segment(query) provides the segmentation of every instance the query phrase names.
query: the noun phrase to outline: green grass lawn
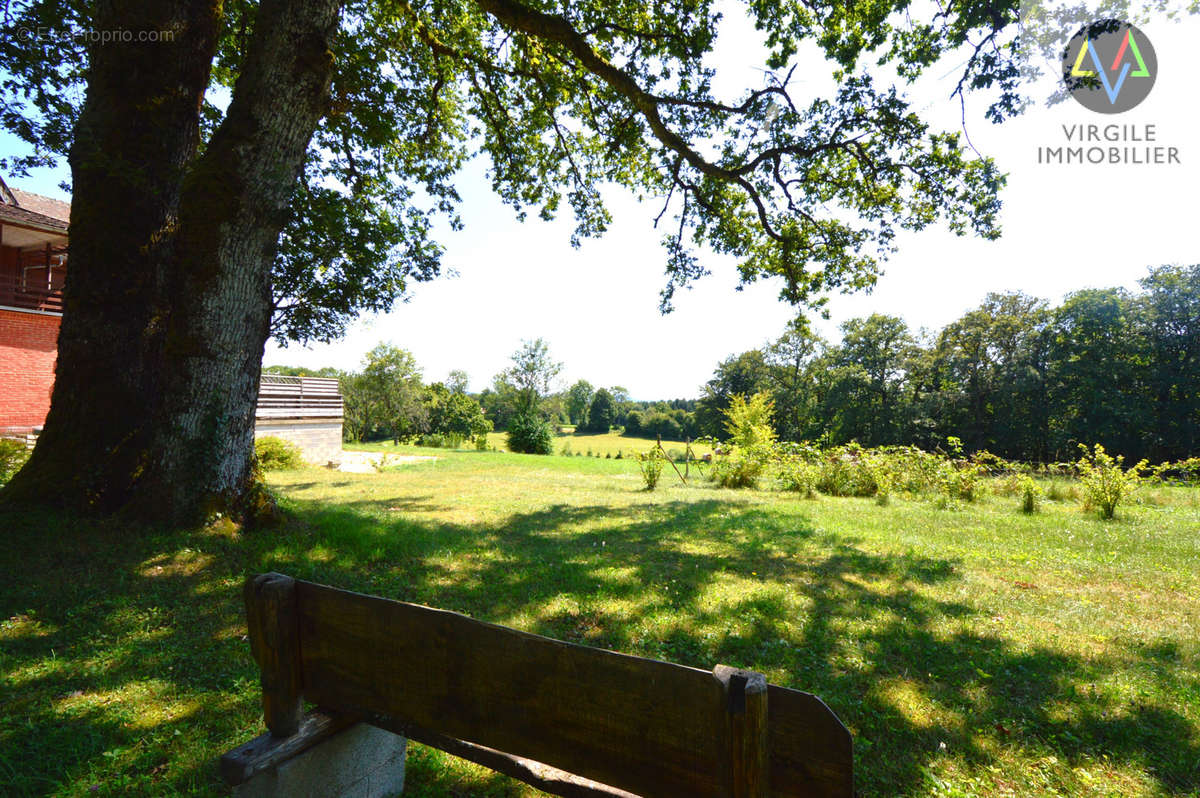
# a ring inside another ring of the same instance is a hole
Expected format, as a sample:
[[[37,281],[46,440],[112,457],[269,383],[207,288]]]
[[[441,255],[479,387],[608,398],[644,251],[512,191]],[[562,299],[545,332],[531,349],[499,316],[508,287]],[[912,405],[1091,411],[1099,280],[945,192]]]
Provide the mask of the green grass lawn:
[[[605,433],[569,433],[556,435],[554,439],[555,454],[568,453],[573,456],[584,456],[615,457],[619,452],[624,459],[652,448],[656,442],[653,438],[626,436],[615,432]],[[402,450],[409,453],[434,454],[438,452],[424,447],[396,447],[389,441],[363,444],[350,444],[348,448],[365,450],[390,452]],[[492,432],[487,435],[489,448],[502,452],[507,452],[507,434],[503,432]],[[686,442],[663,440],[662,445],[672,459],[683,459]],[[700,457],[711,451],[711,447],[693,443],[692,448],[694,456]],[[462,449],[472,448],[468,443]]]
[[[215,757],[261,731],[256,676],[244,637],[239,588],[246,575],[267,570],[445,608],[554,637],[707,668],[722,663],[760,670],[775,682],[822,696],[854,733],[858,785],[864,796],[1200,795],[1200,489],[1157,488],[1108,523],[1081,512],[1076,502],[1045,502],[1037,516],[1022,515],[1015,497],[992,496],[953,511],[919,500],[799,499],[773,491],[726,491],[705,484],[681,485],[668,469],[657,492],[644,492],[634,463],[627,460],[438,451],[439,460],[361,476],[311,468],[270,477],[292,515],[281,529],[243,532],[221,526],[169,534],[57,515],[0,515],[6,545],[0,551],[0,781],[6,796],[219,793]],[[408,795],[528,795],[524,786],[420,746],[412,746]]]

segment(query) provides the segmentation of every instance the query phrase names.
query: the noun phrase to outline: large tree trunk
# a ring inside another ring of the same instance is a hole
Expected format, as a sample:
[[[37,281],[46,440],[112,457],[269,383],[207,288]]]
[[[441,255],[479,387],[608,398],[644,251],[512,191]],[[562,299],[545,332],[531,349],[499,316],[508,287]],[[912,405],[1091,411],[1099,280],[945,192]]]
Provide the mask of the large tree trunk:
[[[188,524],[214,512],[243,512],[252,481],[250,458],[261,358],[270,320],[270,271],[289,198],[314,129],[326,106],[332,65],[329,41],[336,28],[339,0],[264,0],[226,118],[201,155],[197,157],[199,108],[208,80],[220,24],[219,0],[145,0],[139,3],[100,3],[96,29],[172,30],[172,43],[96,45],[92,54],[87,98],[78,123],[71,158],[74,187],[69,264],[55,388],[46,427],[28,464],[4,491],[4,501],[50,503],[109,513],[121,511],[152,521]]]

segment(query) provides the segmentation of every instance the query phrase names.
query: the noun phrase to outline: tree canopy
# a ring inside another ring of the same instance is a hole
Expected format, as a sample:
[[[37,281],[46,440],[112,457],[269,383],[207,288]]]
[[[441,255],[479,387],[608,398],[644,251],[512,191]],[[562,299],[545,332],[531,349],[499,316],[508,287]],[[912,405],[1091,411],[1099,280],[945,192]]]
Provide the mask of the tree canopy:
[[[300,341],[336,337],[359,311],[388,308],[416,281],[430,279],[443,269],[435,219],[459,227],[457,175],[468,158],[482,155],[495,193],[519,212],[551,218],[568,205],[576,222],[573,241],[603,233],[610,219],[599,187],[612,184],[654,201],[666,249],[665,310],[678,289],[706,272],[702,249],[735,257],[744,282],[774,276],[787,302],[816,305],[823,292],[871,285],[900,232],[943,221],[955,232],[996,237],[1001,177],[994,163],[963,146],[961,133],[933,128],[906,94],[906,86],[949,55],[960,58],[958,90],[989,89],[997,118],[1017,108],[1016,7],[973,0],[939,9],[899,0],[881,4],[816,6],[787,0],[753,0],[740,8],[764,34],[770,51],[762,81],[729,98],[714,93],[711,59],[723,6],[701,0],[652,7],[632,0],[565,2],[506,0],[160,0],[112,4],[77,0],[11,0],[0,26],[0,125],[33,147],[33,155],[0,160],[11,173],[69,154],[72,172],[71,266],[67,274],[57,378],[45,432],[27,466],[5,490],[5,497],[181,521],[236,507],[252,494],[251,441],[259,365],[267,336]],[[818,93],[794,69],[802,49],[831,61],[834,88]]]
[[[273,262],[273,333],[282,340],[330,340],[360,311],[386,309],[415,282],[440,272],[442,248],[430,233],[436,217],[458,227],[456,173],[470,156],[487,156],[493,188],[513,208],[551,218],[569,205],[577,222],[573,241],[602,233],[609,221],[599,186],[613,183],[657,201],[668,257],[664,309],[677,289],[706,271],[697,246],[736,256],[744,280],[781,276],[783,297],[797,303],[812,301],[826,288],[860,288],[872,283],[899,229],[919,229],[941,217],[955,230],[996,236],[997,191],[1003,181],[994,164],[962,147],[960,134],[931,128],[912,107],[902,88],[945,54],[960,48],[968,55],[961,88],[998,86],[997,108],[1012,106],[1016,88],[1011,31],[1017,5],[959,4],[926,20],[904,0],[868,7],[817,7],[779,0],[738,6],[765,34],[771,55],[761,84],[732,99],[716,96],[706,56],[713,51],[721,12],[711,0],[688,0],[656,13],[640,2],[524,3],[501,0],[410,3],[403,0],[354,0],[344,3],[332,47],[332,92],[308,148]],[[0,168],[17,173],[67,154],[82,101],[91,40],[100,18],[83,0],[16,0],[8,6],[0,38],[0,124],[33,146],[32,155],[0,158]],[[202,145],[225,123],[229,98],[249,65],[259,3],[233,0],[221,5],[212,66],[199,121]],[[790,66],[805,48],[817,48],[837,72],[837,88],[827,96],[813,96]],[[896,82],[886,85],[870,75],[880,61],[896,71]],[[53,42],[28,38],[29,30],[53,31]]]
[[[914,444],[933,450],[954,435],[970,450],[988,450],[1005,457],[1033,461],[1074,459],[1078,444],[1099,444],[1130,459],[1181,459],[1200,455],[1200,265],[1154,267],[1141,282],[1139,293],[1117,288],[1085,289],[1071,293],[1057,306],[1019,292],[988,295],[981,304],[934,333],[916,334],[899,318],[876,314],[842,324],[842,341],[832,344],[816,336],[802,323],[789,325],[779,340],[720,362],[697,404],[696,418],[705,434],[724,435],[723,417],[734,396],[768,393],[778,405],[774,426],[782,439],[869,445]]]

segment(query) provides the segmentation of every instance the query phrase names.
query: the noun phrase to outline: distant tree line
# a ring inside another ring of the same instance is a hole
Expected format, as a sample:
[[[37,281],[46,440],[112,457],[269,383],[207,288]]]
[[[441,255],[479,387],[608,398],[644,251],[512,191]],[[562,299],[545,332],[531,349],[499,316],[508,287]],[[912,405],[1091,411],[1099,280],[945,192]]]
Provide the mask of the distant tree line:
[[[1078,443],[1100,444],[1131,459],[1180,459],[1200,454],[1200,265],[1153,268],[1135,293],[1118,288],[1080,290],[1056,306],[1022,293],[989,294],[981,305],[935,333],[914,332],[898,317],[876,314],[842,324],[842,340],[834,345],[814,334],[803,320],[792,322],[778,340],[721,362],[694,410],[700,431],[724,438],[724,412],[734,396],[768,392],[775,402],[775,429],[781,440],[808,440],[834,445],[855,441],[866,446],[910,444],[933,450],[953,434],[971,450],[987,450],[1010,459],[1045,461],[1074,459]]]
[[[791,322],[775,342],[722,360],[699,398],[636,402],[622,386],[596,387],[582,379],[563,389],[555,383],[562,369],[542,339],[523,342],[506,368],[479,395],[468,395],[466,374],[454,371],[446,383],[422,384],[420,369],[407,351],[382,344],[367,355],[361,373],[272,367],[267,372],[339,377],[346,402],[346,431],[351,439],[408,439],[433,433],[471,438],[487,424],[508,433],[517,451],[546,451],[552,426],[573,426],[579,432],[607,432],[615,428],[631,436],[678,440],[706,435],[727,438],[726,413],[734,398],[766,392],[774,402],[774,429],[779,440],[871,446],[910,444],[934,451],[954,435],[968,451],[987,450],[1009,459],[1046,462],[1076,459],[1078,444],[1099,444],[1130,459],[1177,460],[1200,454],[1200,265],[1154,267],[1135,293],[1117,287],[1072,292],[1058,305],[1021,293],[989,294],[982,304],[936,332],[911,330],[901,318],[879,314],[843,322],[839,343],[824,340],[801,318]]]

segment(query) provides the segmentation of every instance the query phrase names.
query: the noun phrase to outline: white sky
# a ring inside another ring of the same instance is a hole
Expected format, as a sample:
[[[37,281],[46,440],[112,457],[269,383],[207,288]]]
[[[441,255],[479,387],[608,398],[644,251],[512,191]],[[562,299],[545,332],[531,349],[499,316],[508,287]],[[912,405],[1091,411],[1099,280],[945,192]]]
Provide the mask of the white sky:
[[[570,215],[548,224],[532,217],[523,224],[489,192],[482,163],[473,163],[459,182],[465,231],[443,231],[444,265],[458,274],[415,287],[410,300],[387,315],[360,318],[341,342],[309,348],[268,346],[263,363],[354,368],[373,345],[386,340],[413,352],[429,381],[443,379],[452,368],[469,372],[472,391],[485,388],[524,338],[545,337],[555,358],[564,362],[563,386],[581,377],[598,386],[622,385],[639,399],[695,397],[719,360],[777,337],[793,310],[777,299],[778,284],[763,281],[738,292],[733,260],[701,253],[712,274],[676,296],[675,312],[663,317],[656,311],[666,258],[651,220],[660,207],[612,189],[605,194],[614,220],[606,236],[570,248]],[[1200,114],[1192,43],[1200,38],[1200,19],[1140,25],[1155,45],[1160,70],[1152,93],[1137,109],[1114,117],[1093,114],[1072,101],[1049,108],[1035,108],[998,127],[982,118],[987,99],[977,96],[967,106],[968,131],[975,146],[1010,175],[1003,195],[1003,236],[998,242],[956,237],[939,227],[904,236],[873,293],[832,298],[830,321],[816,323],[822,333],[836,339],[838,322],[877,311],[902,316],[914,328],[938,328],[976,306],[988,292],[1020,290],[1057,301],[1064,293],[1086,287],[1135,286],[1150,265],[1198,262],[1196,185],[1200,185]],[[1061,124],[1156,125],[1159,144],[1179,147],[1181,165],[1038,165],[1037,147],[1065,145]],[[754,66],[756,34],[746,21],[730,18],[721,31],[718,91],[731,99],[762,82]],[[959,64],[947,63],[912,91],[927,116],[953,130],[959,126],[959,106],[949,99]],[[10,182],[17,187],[57,196],[61,172]],[[828,85],[828,69],[807,61],[814,92]],[[1,136],[0,146],[14,146],[10,137]]]

